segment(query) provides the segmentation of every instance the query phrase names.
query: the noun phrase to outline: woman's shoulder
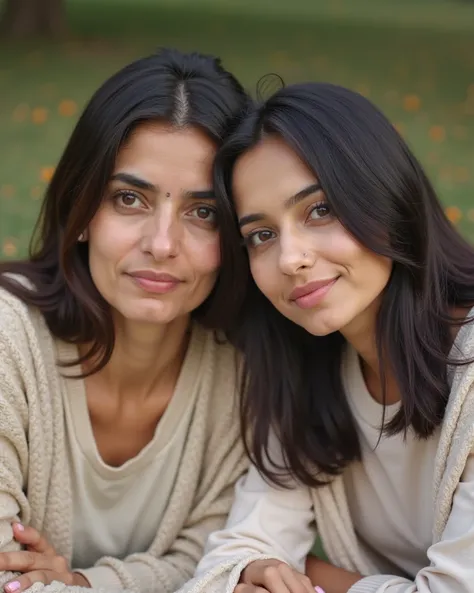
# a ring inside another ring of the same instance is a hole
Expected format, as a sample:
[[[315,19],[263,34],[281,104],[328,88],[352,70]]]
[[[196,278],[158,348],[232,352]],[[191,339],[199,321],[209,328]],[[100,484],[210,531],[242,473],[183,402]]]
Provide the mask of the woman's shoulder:
[[[35,342],[39,345],[46,340],[51,344],[51,336],[47,328],[43,317],[39,310],[30,306],[20,298],[4,287],[0,287],[0,345],[5,349],[7,346],[17,354],[22,352],[31,354],[32,350],[33,342]],[[8,275],[12,280],[33,291],[34,287],[30,281],[23,276],[13,275]]]
[[[464,312],[463,317],[463,324],[458,329],[450,355],[451,359],[459,361],[474,359],[474,307]]]

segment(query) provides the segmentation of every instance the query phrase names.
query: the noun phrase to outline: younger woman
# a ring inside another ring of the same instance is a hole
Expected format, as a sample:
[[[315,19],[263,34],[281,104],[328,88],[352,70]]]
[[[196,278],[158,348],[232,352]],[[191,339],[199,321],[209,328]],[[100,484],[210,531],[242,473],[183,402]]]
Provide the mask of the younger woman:
[[[301,84],[282,89],[251,114],[217,156],[217,190],[233,201],[255,284],[251,288],[238,339],[246,356],[246,386],[241,409],[243,427],[255,467],[239,483],[227,528],[212,535],[192,590],[245,592],[298,593],[320,586],[328,593],[474,593],[474,386],[474,250],[451,226],[423,169],[390,123],[368,100],[344,88],[325,84]],[[317,533],[330,562],[311,558],[307,564],[308,579],[301,573]]]

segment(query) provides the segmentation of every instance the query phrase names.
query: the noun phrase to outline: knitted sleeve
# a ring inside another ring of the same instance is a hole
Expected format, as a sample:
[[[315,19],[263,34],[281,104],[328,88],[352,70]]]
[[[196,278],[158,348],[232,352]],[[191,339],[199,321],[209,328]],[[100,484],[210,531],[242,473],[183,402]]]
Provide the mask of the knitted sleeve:
[[[17,340],[12,338],[18,335],[18,323],[14,316],[2,315],[0,331],[0,552],[11,551],[20,549],[20,545],[14,541],[11,525],[13,521],[21,519],[28,522],[30,517],[30,507],[24,492],[26,484],[28,464],[28,407],[26,402],[24,386],[25,378],[23,370],[24,358],[18,347]],[[0,587],[14,577],[13,573],[3,572],[0,576]]]

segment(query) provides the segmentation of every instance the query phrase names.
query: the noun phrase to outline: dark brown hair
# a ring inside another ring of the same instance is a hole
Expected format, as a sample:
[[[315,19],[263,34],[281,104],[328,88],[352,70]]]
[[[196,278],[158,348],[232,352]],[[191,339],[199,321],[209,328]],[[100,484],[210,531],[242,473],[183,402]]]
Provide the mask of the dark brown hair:
[[[91,344],[91,350],[79,361],[94,358],[94,372],[103,367],[110,358],[114,345],[114,330],[109,306],[96,289],[89,272],[87,243],[78,243],[78,237],[86,228],[100,205],[120,148],[134,127],[148,120],[166,121],[175,127],[196,126],[219,145],[235,124],[239,114],[249,103],[249,97],[237,80],[222,67],[219,59],[195,53],[185,54],[175,50],[164,49],[155,54],[138,60],[126,66],[105,82],[91,98],[75,128],[50,182],[31,243],[28,260],[0,263],[0,286],[41,311],[52,334],[68,343]],[[235,283],[234,266],[226,263],[238,242],[238,235],[232,226],[221,230],[221,253],[222,269],[211,295],[193,314],[206,326],[224,330],[240,300],[244,286]],[[35,287],[31,290],[5,273],[22,275]],[[221,205],[217,199],[218,218]]]
[[[215,162],[215,187],[232,209],[232,174],[236,160],[260,141],[263,135],[275,135],[291,147],[317,177],[332,211],[352,236],[369,249],[392,260],[393,271],[383,294],[377,322],[377,343],[383,378],[383,361],[389,361],[401,394],[401,409],[383,429],[390,435],[412,429],[419,438],[428,438],[443,419],[450,391],[447,374],[448,364],[465,364],[472,361],[450,359],[454,328],[469,321],[453,319],[453,309],[473,307],[474,301],[474,248],[461,237],[448,220],[432,186],[419,163],[393,126],[371,102],[350,90],[329,84],[309,83],[284,87],[261,105],[254,108],[221,148]],[[245,355],[245,362],[241,412],[243,434],[247,435],[247,450],[260,471],[271,480],[281,483],[280,475],[289,473],[308,486],[317,486],[326,480],[321,476],[337,474],[349,463],[360,458],[360,446],[356,428],[341,382],[341,357],[345,341],[339,331],[324,337],[315,337],[281,315],[251,282],[235,338]],[[269,435],[274,430],[283,448],[284,462],[267,464]]]

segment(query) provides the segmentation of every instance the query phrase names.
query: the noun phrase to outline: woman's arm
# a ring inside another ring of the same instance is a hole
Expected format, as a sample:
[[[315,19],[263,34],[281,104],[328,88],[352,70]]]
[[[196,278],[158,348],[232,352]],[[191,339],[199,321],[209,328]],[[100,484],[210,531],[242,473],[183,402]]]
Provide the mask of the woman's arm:
[[[453,499],[452,510],[441,540],[430,547],[427,552],[427,560],[431,563],[419,571],[413,580],[391,575],[378,575],[362,578],[354,573],[350,573],[316,559],[308,560],[308,575],[314,584],[322,586],[326,593],[474,593],[474,451],[468,459],[464,472]],[[354,583],[350,582],[351,578],[356,579]]]
[[[287,563],[300,572],[304,572],[305,559],[315,540],[314,516],[310,491],[306,488],[280,489],[268,484],[260,475],[255,468],[251,467],[247,475],[241,478],[236,486],[234,503],[225,528],[210,535],[206,548],[206,554],[199,564],[196,572],[197,576],[203,575],[219,564],[237,558],[259,555],[279,559]]]
[[[0,329],[0,552],[6,552],[19,550],[21,546],[13,539],[12,523],[20,519],[29,522],[30,516],[30,506],[24,492],[26,485],[28,466],[28,441],[27,437],[28,415],[28,409],[24,391],[22,374],[21,370],[22,362],[14,353],[11,334],[13,329],[8,326]],[[0,587],[14,578],[15,574],[0,571]]]
[[[304,572],[305,559],[314,542],[315,532],[313,523],[314,517],[310,492],[305,488],[278,489],[265,482],[255,468],[251,468],[248,474],[242,477],[236,485],[234,502],[226,526],[222,529],[211,534],[206,545],[205,555],[196,569],[195,578],[184,586],[180,593],[218,593],[233,591],[247,567],[253,562],[259,560],[278,560],[289,565],[300,572]]]

